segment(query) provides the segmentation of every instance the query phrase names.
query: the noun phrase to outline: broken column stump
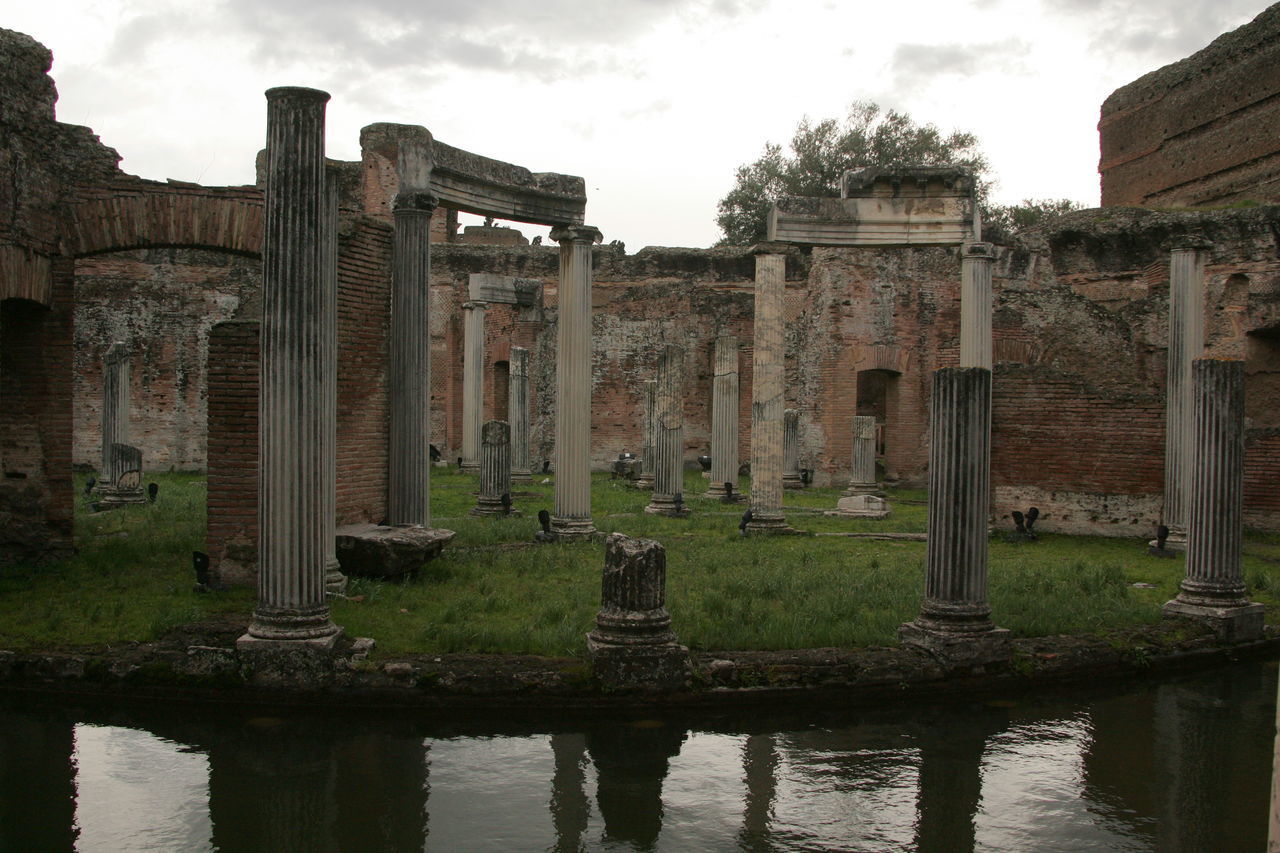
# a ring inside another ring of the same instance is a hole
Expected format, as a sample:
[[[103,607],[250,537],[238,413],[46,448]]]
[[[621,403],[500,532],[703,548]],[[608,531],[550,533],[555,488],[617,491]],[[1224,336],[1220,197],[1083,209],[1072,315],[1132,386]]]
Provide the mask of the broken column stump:
[[[602,603],[596,619],[597,627],[587,635],[587,649],[594,676],[605,685],[617,688],[672,690],[685,685],[690,669],[688,648],[679,644],[670,626],[670,616],[665,607],[665,548],[656,541],[635,539],[614,532],[607,537],[602,583]]]

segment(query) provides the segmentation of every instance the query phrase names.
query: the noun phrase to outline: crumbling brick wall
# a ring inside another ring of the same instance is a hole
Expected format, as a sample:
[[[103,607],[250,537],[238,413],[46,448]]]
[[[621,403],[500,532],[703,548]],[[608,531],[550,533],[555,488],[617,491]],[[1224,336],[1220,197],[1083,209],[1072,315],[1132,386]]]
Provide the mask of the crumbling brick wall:
[[[1100,123],[1102,199],[1103,206],[1209,206],[1241,201],[1275,202],[1280,200],[1280,4],[1265,10],[1250,23],[1223,35],[1198,53],[1152,72],[1115,91],[1102,105]]]

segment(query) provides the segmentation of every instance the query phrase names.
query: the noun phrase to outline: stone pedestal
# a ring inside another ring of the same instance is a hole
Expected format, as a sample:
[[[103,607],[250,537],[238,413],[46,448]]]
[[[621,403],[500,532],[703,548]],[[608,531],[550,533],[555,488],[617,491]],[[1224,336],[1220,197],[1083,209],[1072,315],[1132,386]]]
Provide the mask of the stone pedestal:
[[[415,575],[424,563],[438,556],[445,545],[454,538],[456,532],[445,529],[413,526],[391,527],[368,524],[341,526],[335,531],[336,550],[342,569],[347,575],[373,578],[383,580],[393,580]]]
[[[746,526],[747,533],[790,531],[782,510],[784,357],[785,353],[784,330],[785,246],[763,244],[756,247],[753,366],[751,491],[750,500],[752,519]]]
[[[592,226],[576,225],[553,228],[550,237],[560,243],[560,279],[558,301],[556,379],[555,472],[555,510],[552,520],[552,532],[562,540],[588,537],[597,531],[591,520],[590,472],[591,330],[592,245],[601,239],[601,232]]]
[[[321,333],[322,359],[328,365],[324,371],[324,396],[321,402],[324,421],[321,455],[323,462],[323,506],[321,511],[325,549],[325,589],[328,594],[345,594],[348,579],[342,574],[336,554],[336,448],[337,418],[337,325],[338,309],[337,296],[338,230],[340,191],[340,173],[336,167],[326,167],[321,235],[322,295],[328,306],[324,316],[325,326]]]
[[[714,351],[712,401],[711,471],[709,488],[706,493],[707,497],[722,498],[726,495],[725,483],[730,483],[733,493],[738,491],[739,391],[739,358],[737,337],[721,334],[716,338]]]
[[[530,426],[529,411],[529,392],[528,349],[512,346],[509,358],[508,414],[511,438],[511,481],[524,483],[532,481],[529,445]]]
[[[481,439],[484,372],[485,315],[487,302],[473,300],[463,303],[464,322],[462,457],[462,470],[478,471]]]
[[[992,244],[981,242],[972,242],[962,246],[961,273],[961,302],[960,357],[959,366],[992,369],[993,364],[992,347],[992,270],[994,251]]]
[[[665,605],[665,549],[655,541],[634,539],[615,532],[607,538],[602,584],[602,600],[595,628],[587,637],[588,654],[595,677],[609,686],[623,688],[677,689],[684,685],[689,675],[689,657],[687,648],[678,644]]]
[[[146,503],[147,499],[142,486],[142,450],[134,446],[120,443],[113,443],[110,447],[106,472],[111,484],[99,491],[99,498],[94,504],[95,509],[101,510]]]
[[[873,416],[854,416],[852,427],[852,445],[851,472],[848,487],[841,493],[845,496],[871,495],[884,496],[876,477],[876,422]]]
[[[388,477],[388,521],[389,525],[430,527],[430,342],[425,330],[430,328],[430,220],[439,200],[428,191],[431,167],[431,136],[425,129],[406,127],[401,131],[397,168],[400,189],[394,201],[394,235],[391,304],[389,400],[390,406]]]
[[[644,444],[641,455],[640,474],[632,481],[635,488],[645,490],[654,488],[655,464],[655,446],[657,386],[657,380],[645,380],[642,387],[644,414]]]
[[[1186,546],[1193,457],[1193,412],[1192,361],[1201,355],[1204,347],[1204,266],[1206,252],[1194,237],[1188,245],[1172,249],[1170,263],[1169,317],[1169,341],[1166,365],[1166,429],[1164,502],[1163,523],[1170,529],[1165,548],[1182,551]]]
[[[926,587],[919,617],[899,629],[901,643],[925,649],[948,666],[969,667],[1008,660],[1012,652],[1008,631],[994,626],[987,601],[987,524],[989,513],[989,494],[991,372],[983,368],[946,368],[935,371],[930,422],[929,503]]]
[[[101,417],[101,461],[99,478],[96,488],[100,491],[107,491],[115,481],[112,471],[112,446],[116,444],[128,445],[130,438],[130,418],[131,354],[123,342],[112,342],[104,357],[103,399]]]
[[[258,600],[248,631],[237,644],[246,650],[267,643],[302,643],[330,647],[341,630],[331,620],[325,594],[324,489],[325,371],[332,366],[325,361],[323,337],[331,322],[324,316],[332,306],[323,296],[324,113],[329,94],[304,88],[276,88],[268,91],[266,194],[264,221],[259,419]]]
[[[507,422],[492,420],[483,424],[482,435],[480,473],[480,486],[477,506],[471,510],[471,515],[513,515],[510,506],[511,474],[510,465],[510,430]]]
[[[785,409],[783,417],[783,470],[782,481],[784,489],[802,489],[806,486],[802,478],[799,465],[799,411],[792,409]]]
[[[659,360],[655,414],[655,440],[654,489],[650,503],[645,508],[646,513],[674,516],[684,516],[690,514],[683,502],[683,418],[684,350],[678,346],[667,345]]]
[[[1264,606],[1248,600],[1241,568],[1244,441],[1244,375],[1243,362],[1203,358],[1193,362],[1193,433],[1194,441],[1185,579],[1181,582],[1179,595],[1163,607],[1166,617],[1190,617],[1210,625],[1221,640],[1235,642],[1259,639],[1263,632]]]

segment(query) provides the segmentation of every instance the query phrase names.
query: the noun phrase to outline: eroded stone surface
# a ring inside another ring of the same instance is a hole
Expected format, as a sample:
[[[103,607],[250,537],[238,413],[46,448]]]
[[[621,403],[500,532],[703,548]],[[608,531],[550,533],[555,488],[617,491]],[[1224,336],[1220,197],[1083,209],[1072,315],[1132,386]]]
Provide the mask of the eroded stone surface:
[[[348,575],[385,579],[405,577],[416,573],[424,563],[438,555],[445,545],[455,537],[454,531],[438,528],[404,527],[386,527],[367,524],[338,527],[336,535],[337,555],[343,572]]]

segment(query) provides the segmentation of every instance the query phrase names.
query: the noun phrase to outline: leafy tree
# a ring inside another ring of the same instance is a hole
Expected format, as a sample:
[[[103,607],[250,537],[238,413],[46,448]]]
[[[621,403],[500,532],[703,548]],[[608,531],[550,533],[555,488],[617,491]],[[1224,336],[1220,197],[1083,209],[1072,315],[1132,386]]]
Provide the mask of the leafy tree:
[[[946,136],[933,124],[918,125],[909,115],[892,110],[883,111],[879,105],[865,101],[855,101],[844,120],[826,119],[813,124],[807,117],[797,126],[787,154],[778,143],[766,143],[763,154],[756,161],[738,167],[734,186],[718,205],[717,223],[725,235],[719,245],[746,245],[766,239],[768,213],[773,202],[781,196],[837,196],[844,171],[870,165],[937,165],[960,164],[971,167],[977,177],[979,200],[986,200],[988,163],[972,133],[955,131]]]

